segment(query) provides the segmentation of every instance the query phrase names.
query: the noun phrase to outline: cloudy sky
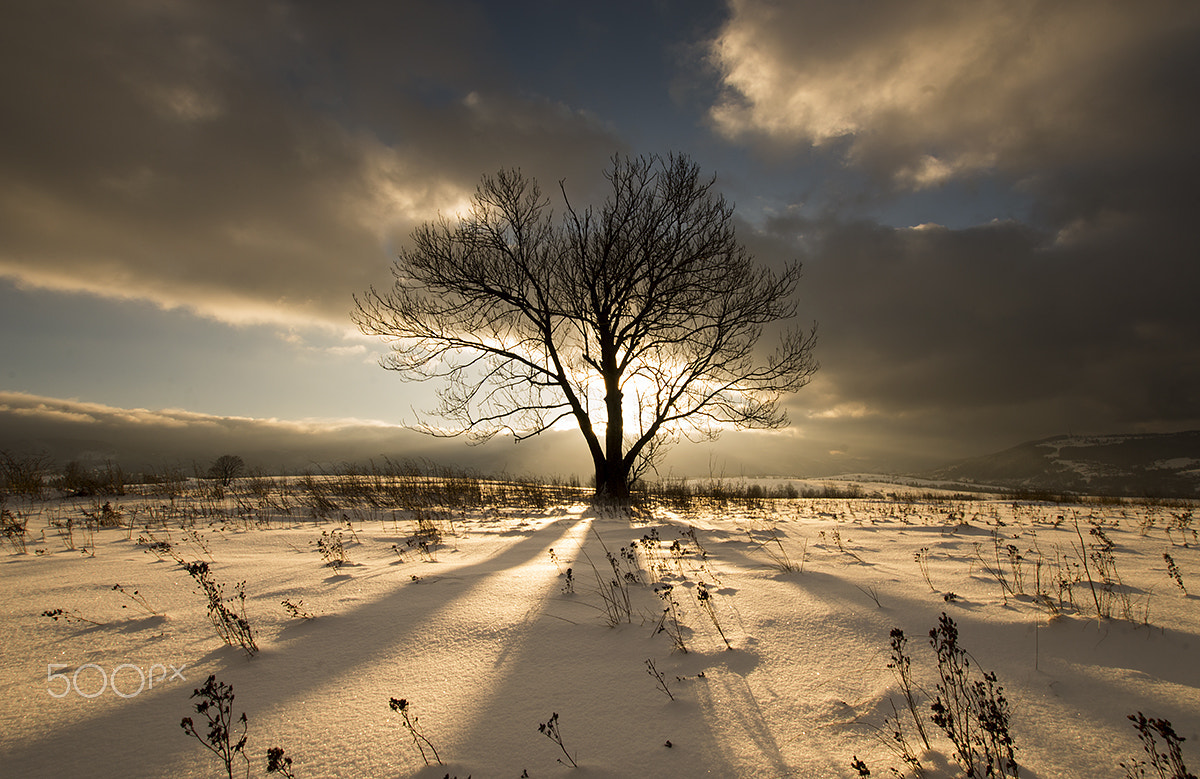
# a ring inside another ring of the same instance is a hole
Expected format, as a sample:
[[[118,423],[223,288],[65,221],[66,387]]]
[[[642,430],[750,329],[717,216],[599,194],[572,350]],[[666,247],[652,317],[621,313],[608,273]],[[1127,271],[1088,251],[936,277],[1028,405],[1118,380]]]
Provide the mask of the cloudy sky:
[[[415,225],[467,203],[481,174],[517,166],[552,190],[560,179],[581,202],[594,196],[612,154],[688,152],[736,206],[740,238],[762,262],[803,261],[802,319],[819,322],[821,372],[788,403],[792,426],[780,432],[728,434],[714,445],[677,448],[673,472],[824,474],[867,469],[908,470],[1060,433],[1170,431],[1200,427],[1200,152],[1200,5],[1192,0],[913,0],[909,2],[706,0],[350,2],[165,0],[19,0],[0,10],[0,82],[6,102],[0,138],[0,449],[71,444],[114,455],[151,449],[162,457],[205,458],[227,449],[255,454],[264,466],[307,458],[413,454],[523,471],[587,473],[583,442],[570,434],[470,449],[395,429],[433,404],[430,388],[405,384],[375,363],[383,346],[358,334],[349,320],[353,293],[389,281],[389,262]]]

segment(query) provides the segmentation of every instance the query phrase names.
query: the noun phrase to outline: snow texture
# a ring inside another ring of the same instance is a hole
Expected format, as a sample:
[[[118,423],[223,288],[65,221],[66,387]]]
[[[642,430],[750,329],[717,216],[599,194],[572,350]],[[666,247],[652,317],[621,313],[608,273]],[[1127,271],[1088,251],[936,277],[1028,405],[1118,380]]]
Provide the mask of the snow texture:
[[[681,502],[622,514],[568,501],[541,508],[496,505],[414,512],[347,503],[257,510],[233,489],[222,499],[136,495],[99,499],[9,500],[8,518],[28,520],[25,553],[9,543],[0,559],[0,775],[16,777],[210,777],[224,774],[216,758],[179,727],[183,716],[199,718],[190,695],[210,674],[235,689],[234,714],[246,713],[250,776],[265,776],[267,748],[283,747],[297,777],[729,777],[849,777],[855,755],[879,775],[903,766],[882,735],[894,710],[908,716],[889,662],[889,630],[904,629],[925,717],[937,677],[928,635],[943,611],[955,620],[976,672],[995,671],[1011,709],[1011,729],[1024,778],[1120,776],[1119,762],[1146,757],[1127,716],[1137,711],[1172,721],[1192,764],[1200,764],[1200,604],[1168,575],[1164,551],[1176,562],[1183,584],[1200,593],[1200,560],[1189,509],[1143,504],[1053,505],[933,495],[909,496],[903,486],[865,485],[862,498]],[[222,643],[208,618],[205,595],[173,557],[206,561],[228,597],[242,580],[259,653]],[[927,776],[958,776],[951,745],[926,719],[934,749],[916,751]],[[402,698],[445,765],[426,765],[390,698]],[[608,625],[605,596],[630,597],[630,616]],[[1103,549],[1107,537],[1115,570],[1105,590],[1094,555]],[[555,714],[565,749],[579,769],[538,728]],[[678,626],[664,613],[666,584],[677,606]],[[649,659],[662,675],[672,701],[646,669]],[[84,511],[114,526],[88,528]]]

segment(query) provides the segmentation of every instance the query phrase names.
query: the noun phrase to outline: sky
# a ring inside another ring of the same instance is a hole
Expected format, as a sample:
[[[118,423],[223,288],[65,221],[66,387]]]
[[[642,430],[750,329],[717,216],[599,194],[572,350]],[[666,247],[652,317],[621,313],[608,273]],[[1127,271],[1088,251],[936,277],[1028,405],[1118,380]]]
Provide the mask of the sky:
[[[0,449],[202,460],[232,449],[265,468],[306,461],[414,456],[494,470],[587,476],[587,453],[577,432],[471,448],[404,430],[435,404],[431,386],[405,384],[377,364],[386,346],[357,332],[350,320],[354,294],[390,281],[389,266],[415,226],[465,206],[481,176],[512,166],[583,203],[596,200],[612,155],[687,153],[735,207],[739,238],[765,265],[802,261],[800,325],[818,322],[820,370],[810,385],[785,401],[791,424],[781,431],[728,432],[713,444],[677,446],[663,475],[821,475],[869,470],[911,471],[1061,433],[1169,432],[1200,427],[1199,137],[1200,5],[1190,0],[1059,0],[866,2],[742,0],[342,2],[123,0],[101,3],[20,0],[0,10],[0,82],[6,103],[0,150]]]

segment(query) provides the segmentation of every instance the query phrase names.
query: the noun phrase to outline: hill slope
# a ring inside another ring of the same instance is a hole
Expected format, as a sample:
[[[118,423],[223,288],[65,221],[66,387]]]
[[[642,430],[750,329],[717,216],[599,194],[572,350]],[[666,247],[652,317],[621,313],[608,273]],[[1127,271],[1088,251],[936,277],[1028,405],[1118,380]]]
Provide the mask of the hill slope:
[[[957,462],[924,475],[929,478],[1012,488],[1025,488],[1069,492],[1139,496],[1200,497],[1200,430],[1175,433],[1092,436],[1059,436],[1025,443],[997,453]]]

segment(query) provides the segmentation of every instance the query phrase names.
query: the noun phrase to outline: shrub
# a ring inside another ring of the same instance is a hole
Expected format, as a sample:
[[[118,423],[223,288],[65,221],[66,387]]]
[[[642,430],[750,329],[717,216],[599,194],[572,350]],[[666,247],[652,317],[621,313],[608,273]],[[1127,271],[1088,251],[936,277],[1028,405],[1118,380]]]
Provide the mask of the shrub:
[[[26,540],[28,517],[16,514],[6,508],[0,508],[0,536],[10,544],[15,552],[22,554],[26,554]]]
[[[1152,767],[1159,779],[1197,779],[1196,775],[1189,772],[1182,759],[1181,742],[1186,740],[1176,734],[1169,720],[1154,718],[1146,718],[1141,711],[1127,716],[1138,731],[1145,752],[1151,758],[1149,763],[1135,758],[1130,764],[1120,763],[1128,779],[1139,779],[1147,776],[1146,767]],[[1159,753],[1155,732],[1162,737],[1166,746],[1166,754]]]
[[[207,562],[195,561],[184,566],[187,571],[198,583],[208,600],[208,612],[210,620],[220,637],[229,645],[238,645],[251,657],[259,651],[245,609],[245,581],[240,582],[234,586],[235,595],[227,600],[224,595],[223,585],[213,579]]]
[[[1018,768],[1014,755],[1015,747],[1008,729],[1009,713],[1008,704],[994,673],[984,673],[982,680],[970,680],[970,656],[957,644],[958,634],[956,623],[943,612],[938,626],[930,631],[930,643],[937,654],[939,681],[931,708],[933,723],[943,730],[955,747],[955,758],[968,777],[1018,776]]]
[[[63,472],[51,481],[53,486],[64,492],[78,496],[126,495],[125,475],[120,466],[110,461],[106,463],[103,469],[85,469],[79,462],[73,461],[68,463]]]
[[[1164,562],[1166,563],[1168,574],[1186,596],[1187,590],[1182,578],[1180,570],[1169,552],[1164,552],[1163,555]]]
[[[249,761],[244,752],[247,737],[247,718],[244,712],[237,718],[236,723],[241,725],[241,734],[237,741],[233,740],[235,721],[232,714],[234,695],[232,686],[216,681],[215,676],[210,675],[202,687],[194,690],[190,697],[202,699],[194,705],[196,712],[205,716],[208,724],[208,731],[203,737],[198,733],[191,717],[183,717],[180,724],[185,733],[197,739],[220,759],[228,779],[232,779],[235,757],[240,756],[246,763],[248,773]]]
[[[283,599],[281,604],[286,612],[294,618],[305,620],[311,620],[316,617],[305,608],[303,600],[298,600],[294,602],[289,599]]]
[[[316,540],[315,544],[327,567],[337,570],[349,561],[343,542],[342,532],[339,528],[331,531],[322,531],[320,538]]]
[[[81,508],[81,512],[85,518],[98,527],[103,528],[122,527],[124,512],[120,507],[114,507],[111,502],[107,501],[101,505],[98,505],[95,510],[89,511]]]
[[[18,456],[4,450],[0,455],[0,493],[8,495],[23,495],[35,500],[44,497],[47,485],[46,478],[50,465],[50,458],[44,454],[35,454]]]
[[[929,704],[930,720],[941,729],[954,748],[954,758],[968,779],[1018,777],[1018,765],[1015,759],[1015,746],[1009,730],[1010,713],[1007,701],[994,673],[982,673],[982,679],[972,677],[970,656],[958,644],[958,630],[955,622],[943,612],[936,627],[929,632],[930,644],[936,654],[938,678],[933,701]],[[926,748],[930,750],[930,738],[918,709],[910,659],[904,652],[906,641],[903,631],[897,628],[890,633],[891,656],[888,666],[894,673],[904,694],[906,707]],[[885,743],[918,775],[922,775],[922,767],[904,735],[899,716],[893,704],[894,721],[890,726],[890,735],[881,734]],[[855,756],[851,765],[861,776],[870,776],[869,767]]]

